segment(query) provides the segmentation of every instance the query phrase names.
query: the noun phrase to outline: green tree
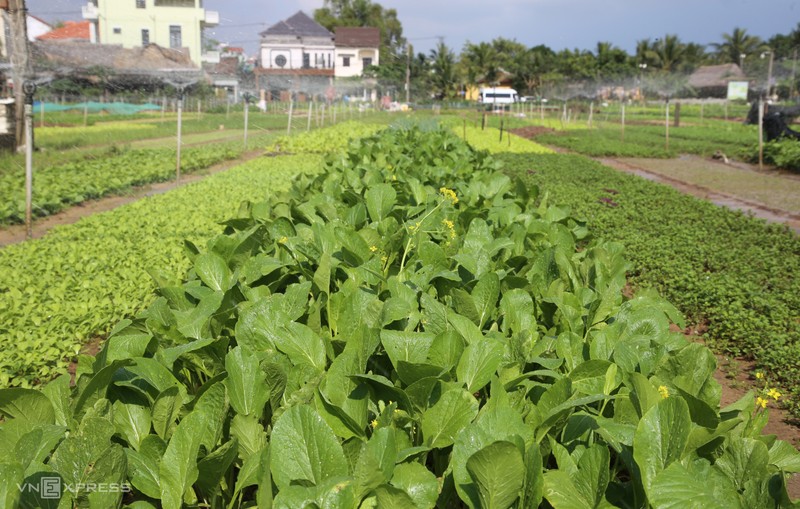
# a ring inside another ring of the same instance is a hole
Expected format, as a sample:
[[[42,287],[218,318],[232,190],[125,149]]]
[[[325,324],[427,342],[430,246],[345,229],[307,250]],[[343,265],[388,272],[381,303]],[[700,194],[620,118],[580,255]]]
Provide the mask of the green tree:
[[[742,55],[752,55],[760,53],[766,49],[764,42],[758,37],[747,34],[747,30],[737,27],[730,33],[722,34],[723,43],[712,43],[711,46],[715,49],[717,58],[720,63],[733,63],[740,64],[742,60]]]
[[[468,84],[475,85],[480,81],[484,81],[490,83],[495,81],[499,74],[499,69],[498,54],[492,44],[486,42],[482,42],[478,44],[467,42],[462,52],[460,61]]]
[[[457,83],[456,68],[456,57],[454,52],[441,40],[437,45],[435,49],[431,50],[430,59],[430,81],[434,97],[438,99],[446,99],[453,98],[456,94]]]
[[[555,77],[554,71],[556,70],[555,53],[552,49],[544,45],[538,45],[518,55],[513,66],[515,77],[514,87],[519,91],[523,91],[529,94],[535,94],[542,95],[542,88],[549,82],[554,81]]]
[[[629,77],[634,74],[636,69],[628,53],[609,42],[598,42],[596,48],[596,56],[597,78],[601,81],[611,81],[620,80]]]
[[[557,71],[561,74],[568,80],[573,81],[584,81],[596,78],[597,62],[594,55],[589,50],[581,50],[577,49],[572,50],[566,49],[562,50],[557,53]]]
[[[686,45],[682,43],[677,35],[669,34],[662,39],[656,41],[653,48],[654,66],[658,69],[665,72],[680,71],[686,55]]]
[[[314,11],[314,19],[328,30],[333,31],[337,26],[352,27],[378,27],[381,34],[381,57],[399,57],[404,51],[406,42],[402,35],[403,31],[401,22],[399,21],[396,9],[386,9],[381,5],[370,0],[325,0],[323,7]]]

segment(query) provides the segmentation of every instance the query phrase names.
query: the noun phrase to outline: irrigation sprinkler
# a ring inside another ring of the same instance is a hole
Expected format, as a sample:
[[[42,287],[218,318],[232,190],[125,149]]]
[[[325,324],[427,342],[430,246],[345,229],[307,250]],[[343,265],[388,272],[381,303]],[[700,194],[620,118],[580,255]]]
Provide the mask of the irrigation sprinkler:
[[[667,95],[665,105],[665,150],[669,151],[669,128],[670,114],[669,110],[670,106],[670,99]]]
[[[23,83],[23,92],[25,96],[24,114],[25,118],[25,138],[26,142],[25,151],[25,168],[26,214],[25,218],[26,228],[26,234],[28,239],[32,239],[32,180],[33,176],[32,167],[33,137],[33,105],[34,95],[37,89],[37,84],[31,80],[25,80]]]
[[[291,134],[292,123],[293,109],[293,98],[290,98],[288,113],[287,130],[287,135]]]
[[[177,140],[176,163],[176,183],[180,183],[181,171],[181,157],[182,135],[182,119],[183,105],[186,89],[195,84],[199,80],[186,77],[176,77],[169,79],[165,79],[164,82],[174,87],[176,91],[177,105]]]
[[[764,102],[761,97],[759,97],[758,108],[758,121],[759,161],[759,170],[763,170],[763,129],[764,107]]]
[[[26,225],[26,235],[28,239],[32,239],[32,207],[33,185],[33,160],[34,138],[34,113],[33,108],[34,96],[39,86],[49,82],[53,79],[49,77],[47,78],[34,79],[28,78],[24,79],[22,86],[22,91],[24,95],[25,160],[25,185],[26,207],[25,223]]]
[[[248,92],[245,92],[242,97],[244,101],[244,138],[243,142],[244,146],[244,150],[247,151],[248,145],[248,134],[249,114],[249,110],[250,100],[254,99],[254,95]]]

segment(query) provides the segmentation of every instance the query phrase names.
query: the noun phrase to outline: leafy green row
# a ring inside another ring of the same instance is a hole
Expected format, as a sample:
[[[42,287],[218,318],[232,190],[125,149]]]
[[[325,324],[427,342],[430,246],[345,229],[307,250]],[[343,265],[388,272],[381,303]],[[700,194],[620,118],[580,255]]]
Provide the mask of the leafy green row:
[[[493,153],[501,152],[518,153],[553,153],[552,149],[547,148],[539,144],[508,132],[504,132],[501,140],[501,130],[494,128],[487,128],[486,130],[470,125],[462,125],[452,124],[451,127],[454,133],[458,134],[477,150],[487,150]]]
[[[664,127],[633,125],[625,126],[624,135],[619,126],[608,128],[585,130],[572,130],[562,133],[547,133],[537,137],[538,142],[565,148],[588,156],[599,157],[617,156],[628,157],[671,158],[683,153],[709,156],[720,150],[730,157],[746,158],[751,150],[752,145],[757,142],[757,133],[754,127],[729,124],[722,128],[718,123],[713,127],[699,127],[685,126],[678,128],[671,127],[669,134],[669,147],[666,142],[666,132]]]
[[[53,477],[75,490],[61,492],[60,505],[111,508],[126,503],[135,508],[226,507],[321,508],[429,508],[792,507],[785,490],[785,475],[800,470],[800,455],[791,445],[760,434],[768,414],[755,408],[752,395],[721,411],[714,357],[706,348],[669,331],[670,321],[682,322],[674,307],[654,295],[622,299],[627,263],[618,244],[590,239],[584,224],[500,172],[486,153],[474,152],[449,131],[393,130],[355,143],[347,153],[332,157],[325,174],[297,179],[290,191],[244,207],[202,251],[189,243],[193,267],[183,284],[159,275],[159,297],[138,318],[119,323],[101,354],[80,364],[75,388],[65,376],[39,390],[0,390],[1,491],[5,506],[42,504],[41,491],[13,489]]]
[[[764,159],[767,164],[771,164],[781,168],[796,172],[800,172],[800,143],[792,139],[786,139],[788,140],[774,141],[766,144],[764,150]],[[758,154],[754,149],[750,159],[757,162]]]
[[[35,133],[37,145],[43,148],[56,150],[97,145],[122,144],[145,139],[175,137],[177,125],[177,118],[173,113],[165,119],[158,114],[144,114],[137,118],[143,118],[146,123],[135,121],[118,121],[114,122],[100,121],[84,128],[82,124],[70,127],[47,127],[37,128]],[[198,118],[195,113],[188,112],[184,113],[182,124],[182,134],[216,131],[222,128],[226,130],[242,130],[244,125],[244,115],[239,111],[229,115],[204,113]],[[285,115],[269,115],[252,113],[248,119],[251,132],[285,128],[287,120]],[[59,116],[53,115],[53,120],[58,121]],[[47,115],[48,121],[52,117]],[[90,122],[98,118],[94,117]]]
[[[800,410],[800,324],[797,319],[800,305],[800,238],[783,227],[772,225],[685,195],[667,187],[621,173],[579,156],[543,156],[523,157],[508,155],[502,157],[510,169],[518,172],[587,219],[592,229],[604,237],[622,242],[636,269],[631,276],[635,286],[656,288],[707,330],[703,336],[713,347],[728,354],[752,356],[782,387],[788,396],[787,403],[796,415]]]
[[[267,152],[288,154],[303,153],[312,153],[325,154],[344,150],[350,140],[370,135],[386,126],[376,123],[366,123],[355,121],[346,121],[331,127],[317,131],[310,131],[290,136],[281,136],[267,148]]]
[[[77,223],[57,228],[41,239],[0,249],[0,341],[5,346],[0,352],[0,386],[26,386],[64,372],[67,364],[95,334],[103,334],[122,318],[131,316],[147,304],[154,285],[146,270],[161,267],[177,274],[186,270],[188,264],[181,249],[184,238],[200,243],[217,231],[217,223],[235,213],[237,204],[243,200],[261,199],[275,189],[287,186],[293,174],[303,168],[313,168],[317,158],[306,156],[257,159],[238,167],[164,194],[151,197],[105,213],[85,218]]]
[[[60,165],[36,169],[34,176],[33,214],[35,217],[51,215],[69,206],[105,196],[122,192],[130,187],[168,180],[175,177],[176,153],[170,149],[141,149],[124,151],[116,155],[78,161]],[[24,168],[16,167],[0,175],[0,223],[19,223],[25,220],[25,189]],[[200,148],[185,149],[182,154],[182,173],[190,173],[207,168],[222,161],[234,159],[242,154],[241,143],[208,145]]]

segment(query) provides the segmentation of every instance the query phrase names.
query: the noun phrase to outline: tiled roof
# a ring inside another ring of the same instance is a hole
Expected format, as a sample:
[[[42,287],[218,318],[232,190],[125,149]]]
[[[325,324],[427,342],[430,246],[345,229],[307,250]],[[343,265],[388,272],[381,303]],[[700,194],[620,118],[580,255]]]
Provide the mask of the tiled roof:
[[[380,46],[380,30],[375,27],[335,27],[335,46],[340,47],[369,48],[376,48]]]
[[[37,40],[89,40],[90,38],[91,21],[82,21],[80,22],[66,21],[63,27],[55,29],[41,36],[37,37]]]
[[[296,14],[285,20],[281,21],[270,27],[259,35],[261,36],[278,35],[291,35],[301,37],[333,37],[333,34],[326,29],[303,12],[299,10]]]

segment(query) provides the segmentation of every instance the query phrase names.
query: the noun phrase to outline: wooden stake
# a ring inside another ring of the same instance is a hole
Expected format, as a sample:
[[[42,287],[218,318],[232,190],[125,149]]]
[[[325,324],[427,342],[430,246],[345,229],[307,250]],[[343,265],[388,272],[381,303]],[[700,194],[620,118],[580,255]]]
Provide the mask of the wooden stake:
[[[288,113],[287,134],[291,134],[292,119],[293,113],[293,100],[290,100],[289,105]]]
[[[758,131],[759,159],[759,169],[763,171],[763,127],[764,107],[764,103],[759,97],[758,112]]]

